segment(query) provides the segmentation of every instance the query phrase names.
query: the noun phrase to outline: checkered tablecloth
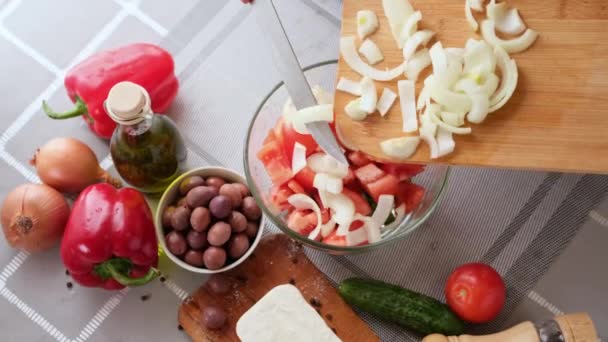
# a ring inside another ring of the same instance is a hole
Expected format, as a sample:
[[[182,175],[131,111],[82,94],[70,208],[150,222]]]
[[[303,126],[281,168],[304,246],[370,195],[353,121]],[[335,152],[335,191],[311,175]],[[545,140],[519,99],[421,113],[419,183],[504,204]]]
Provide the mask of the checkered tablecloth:
[[[39,181],[28,161],[36,148],[54,136],[73,136],[90,144],[106,168],[112,169],[106,142],[95,137],[85,126],[83,120],[51,121],[40,112],[40,102],[47,98],[56,109],[71,106],[63,88],[63,76],[70,67],[95,51],[132,42],[156,42],[174,53],[181,88],[178,99],[169,111],[188,140],[190,166],[222,165],[242,171],[242,146],[248,122],[262,98],[280,80],[250,8],[235,0],[131,0],[0,0],[0,102],[2,109],[0,124],[0,198],[20,183]],[[508,303],[496,323],[474,329],[480,332],[494,331],[522,320],[547,318],[563,312],[590,311],[605,342],[608,335],[608,248],[608,200],[608,177],[600,176],[482,169],[454,168],[442,205],[424,226],[402,242],[373,253],[338,258],[309,250],[308,255],[333,282],[354,275],[378,278],[441,298],[443,284],[451,269],[464,262],[480,260],[491,264],[504,276],[508,287]],[[178,328],[177,309],[181,301],[204,281],[204,277],[182,271],[164,258],[160,266],[168,281],[156,281],[145,287],[113,292],[67,285],[70,279],[61,263],[57,249],[33,255],[11,249],[0,238],[0,341],[173,341],[188,340]],[[302,65],[337,58],[341,2],[337,0],[281,0],[279,11]],[[385,341],[415,341],[419,338],[396,326],[362,315]]]

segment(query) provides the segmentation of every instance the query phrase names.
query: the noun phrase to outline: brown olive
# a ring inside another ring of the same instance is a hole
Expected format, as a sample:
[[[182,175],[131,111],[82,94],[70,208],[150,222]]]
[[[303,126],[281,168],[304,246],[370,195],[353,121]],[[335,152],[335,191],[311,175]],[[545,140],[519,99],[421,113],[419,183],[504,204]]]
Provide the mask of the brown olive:
[[[224,179],[223,179],[219,177],[214,176],[207,178],[206,184],[209,186],[215,187],[218,191],[220,187],[226,183]]]
[[[205,267],[211,270],[215,270],[223,267],[225,263],[227,258],[226,251],[222,248],[212,246],[205,250],[203,254],[203,259]]]
[[[193,208],[197,207],[206,206],[208,205],[210,200],[214,197],[218,195],[218,192],[216,188],[209,186],[199,186],[190,190],[186,196],[188,205]]]
[[[220,221],[211,226],[207,234],[207,239],[210,245],[215,246],[220,246],[226,243],[230,239],[231,233],[231,227],[226,223]]]
[[[250,195],[250,193],[249,189],[245,184],[241,183],[233,183],[234,186],[239,189],[240,193],[241,193],[242,197],[246,197]]]
[[[176,207],[188,207],[187,199],[184,195],[184,197],[181,197],[176,203]]]
[[[201,232],[205,231],[208,227],[211,221],[211,217],[210,213],[208,209],[204,207],[196,207],[192,212],[190,218],[190,223],[192,227],[195,231]]]
[[[254,239],[256,237],[258,230],[259,227],[257,223],[249,222],[247,224],[247,229],[246,227],[245,233],[250,239]]]
[[[203,309],[202,321],[203,325],[209,329],[219,329],[225,324],[226,320],[226,316],[225,312],[221,309],[217,307],[213,306],[208,306]]]
[[[179,207],[174,210],[171,221],[171,226],[176,230],[181,231],[187,229],[189,226],[190,217],[191,213],[190,209],[187,207]]]
[[[195,187],[205,185],[205,181],[202,177],[198,176],[189,176],[191,177],[186,177],[180,184],[179,188],[180,192],[182,195],[186,195],[189,191],[190,190]]]
[[[204,266],[203,257],[203,252],[195,250],[190,250],[185,253],[184,257],[184,261],[189,264],[196,267],[202,267]]]
[[[228,277],[224,275],[220,274],[213,274],[206,283],[212,293],[220,295],[225,294],[229,292],[231,283]]]
[[[218,195],[212,199],[209,203],[209,209],[211,213],[215,218],[220,219],[225,218],[231,214],[232,208],[231,200],[227,197],[222,195]]]
[[[173,213],[174,212],[176,208],[173,206],[167,206],[163,212],[162,217],[162,225],[166,228],[172,228],[172,224],[171,221]]]
[[[240,212],[236,211],[232,211],[232,212],[228,218],[228,223],[229,223],[231,227],[233,232],[239,233],[245,231],[247,228],[247,220],[245,216]]]
[[[236,235],[231,238],[228,247],[228,254],[232,259],[237,259],[244,255],[247,250],[248,250],[250,245],[249,240],[246,234],[242,233]]]
[[[190,248],[195,249],[202,249],[206,247],[207,245],[207,237],[205,232],[198,232],[194,230],[192,230],[187,233],[186,239]]]
[[[242,195],[239,189],[233,184],[225,184],[220,187],[219,192],[220,195],[223,195],[229,198],[232,204],[233,209],[234,208],[238,208],[241,204],[243,196]]]
[[[243,199],[241,210],[244,215],[251,221],[256,221],[260,218],[262,214],[261,210],[258,206],[253,197],[249,196]]]
[[[187,245],[186,240],[180,232],[172,231],[166,235],[165,240],[168,251],[177,256],[181,256],[185,253],[187,249]]]

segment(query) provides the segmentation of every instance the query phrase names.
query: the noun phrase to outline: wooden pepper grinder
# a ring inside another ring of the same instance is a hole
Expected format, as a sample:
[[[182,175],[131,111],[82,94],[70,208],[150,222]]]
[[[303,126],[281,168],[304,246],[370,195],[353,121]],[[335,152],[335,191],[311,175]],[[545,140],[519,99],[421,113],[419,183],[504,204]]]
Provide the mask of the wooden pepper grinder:
[[[506,330],[495,334],[480,336],[465,335],[455,336],[446,336],[438,334],[427,335],[422,342],[598,342],[598,337],[594,325],[588,314],[584,313],[575,313],[556,317],[541,324],[535,324],[528,321],[521,323]]]

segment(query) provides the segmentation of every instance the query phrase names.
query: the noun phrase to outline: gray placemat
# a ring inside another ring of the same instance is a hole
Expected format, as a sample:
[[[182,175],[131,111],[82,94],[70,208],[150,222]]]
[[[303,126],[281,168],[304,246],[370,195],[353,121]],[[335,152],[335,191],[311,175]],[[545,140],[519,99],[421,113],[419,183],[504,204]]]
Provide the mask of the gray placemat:
[[[180,96],[169,111],[188,140],[191,166],[222,165],[242,171],[242,146],[247,124],[261,100],[280,79],[250,9],[237,1],[179,0],[171,3],[159,0],[88,1],[66,0],[46,1],[0,0],[0,73],[0,97],[4,112],[0,127],[0,197],[20,183],[39,181],[28,162],[34,150],[55,135],[73,136],[89,143],[107,168],[112,168],[106,142],[95,137],[80,120],[54,121],[45,118],[38,108],[43,98],[59,109],[71,106],[61,84],[65,69],[97,50],[137,41],[159,43],[174,54],[181,85]],[[508,289],[507,305],[497,321],[472,329],[480,333],[498,330],[523,320],[547,318],[563,312],[589,311],[605,341],[608,334],[608,277],[605,271],[608,235],[607,176],[552,174],[503,170],[454,168],[443,203],[423,227],[404,240],[378,252],[338,258],[310,250],[306,253],[334,283],[354,275],[386,280],[442,299],[443,285],[450,271],[461,263],[479,260],[492,264],[505,278]],[[0,238],[0,329],[3,341],[165,341],[188,340],[177,327],[177,309],[181,301],[206,278],[182,271],[163,257],[160,267],[168,281],[156,281],[146,287],[113,292],[66,285],[69,281],[56,249],[37,255],[14,251]],[[341,2],[337,0],[281,0],[278,8],[302,65],[337,58]],[[384,341],[416,341],[420,337],[361,313]],[[269,233],[278,228],[268,226]]]

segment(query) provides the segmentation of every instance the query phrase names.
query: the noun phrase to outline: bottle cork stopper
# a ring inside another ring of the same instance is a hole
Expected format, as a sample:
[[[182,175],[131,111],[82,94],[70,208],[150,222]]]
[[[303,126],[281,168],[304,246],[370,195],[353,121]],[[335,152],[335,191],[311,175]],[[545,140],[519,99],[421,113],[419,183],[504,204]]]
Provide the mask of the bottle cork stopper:
[[[115,84],[110,90],[107,98],[105,102],[105,107],[108,114],[113,120],[120,124],[124,124],[128,125],[135,124],[142,121],[145,117],[144,115],[149,111],[149,96],[146,90],[142,87],[132,82],[125,81]]]
[[[558,324],[564,336],[565,342],[598,342],[598,336],[593,322],[587,313],[574,313],[555,317],[555,320]]]

